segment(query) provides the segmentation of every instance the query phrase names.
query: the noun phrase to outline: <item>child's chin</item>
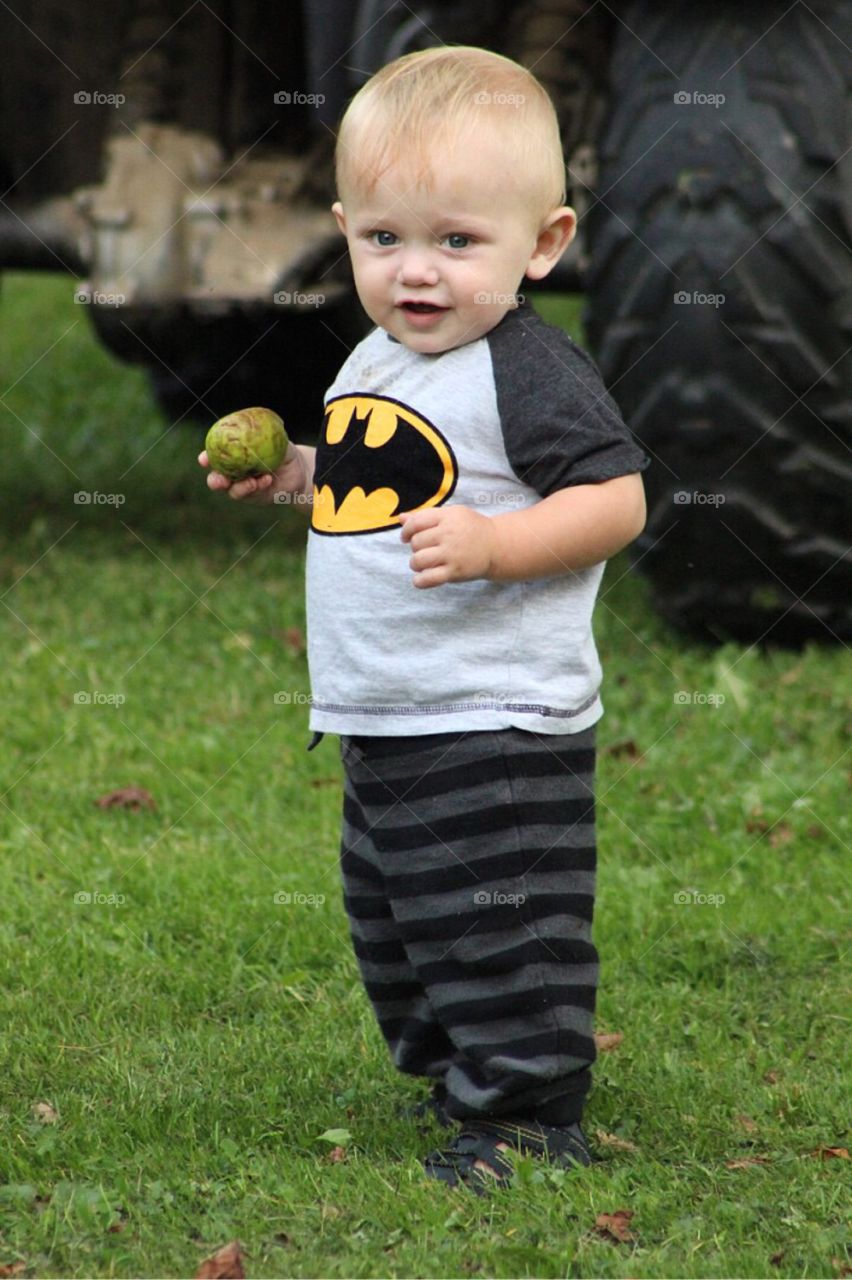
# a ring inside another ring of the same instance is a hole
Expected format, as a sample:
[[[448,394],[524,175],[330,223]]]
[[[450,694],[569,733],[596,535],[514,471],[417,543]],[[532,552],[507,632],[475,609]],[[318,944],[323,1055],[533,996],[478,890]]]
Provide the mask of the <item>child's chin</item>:
[[[463,344],[461,340],[454,340],[445,335],[408,333],[404,335],[397,335],[401,343],[411,350],[421,354],[441,354]]]

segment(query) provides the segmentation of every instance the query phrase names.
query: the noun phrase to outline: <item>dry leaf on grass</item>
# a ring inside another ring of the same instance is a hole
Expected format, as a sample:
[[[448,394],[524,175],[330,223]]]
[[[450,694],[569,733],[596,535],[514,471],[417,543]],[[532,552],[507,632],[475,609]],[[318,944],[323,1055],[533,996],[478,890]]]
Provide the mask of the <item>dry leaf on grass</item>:
[[[612,1214],[599,1214],[596,1219],[595,1228],[597,1232],[605,1238],[609,1238],[617,1242],[632,1242],[635,1238],[628,1227],[633,1216],[633,1210],[618,1209]]]
[[[741,1169],[756,1165],[767,1165],[771,1163],[771,1157],[755,1155],[756,1156],[744,1157],[739,1159],[725,1162],[725,1167],[729,1169]]]
[[[748,1133],[754,1133],[758,1131],[758,1126],[754,1119],[748,1115],[740,1114],[735,1117],[738,1124]]]
[[[621,1044],[624,1038],[623,1033],[603,1033],[594,1035],[594,1040],[596,1047],[599,1052],[605,1052],[613,1050]]]
[[[633,739],[626,739],[621,741],[614,743],[604,748],[603,754],[617,758],[625,756],[630,759],[635,760],[641,758],[641,753]]]
[[[241,1247],[239,1241],[231,1241],[220,1249],[213,1255],[203,1260],[196,1275],[195,1280],[244,1280],[245,1272],[243,1267]]]
[[[44,1102],[39,1102],[33,1106],[32,1113],[39,1122],[43,1124],[55,1124],[58,1120],[58,1114],[51,1104]]]
[[[836,1271],[837,1275],[842,1278],[852,1276],[852,1265],[847,1260],[837,1257],[832,1257],[831,1262]]]
[[[331,1162],[341,1162],[345,1161],[347,1156],[346,1149],[341,1146],[335,1146],[330,1152],[328,1157]]]
[[[151,793],[144,788],[131,786],[118,789],[100,796],[95,802],[98,807],[104,809],[115,807],[125,808],[137,811],[143,808],[155,809],[156,805]]]
[[[292,626],[279,631],[278,633],[285,647],[295,656],[300,656],[305,652],[306,648],[305,636],[300,627]]]
[[[16,1276],[25,1270],[27,1263],[20,1261],[9,1264],[0,1264],[0,1277],[4,1278]]]
[[[820,1147],[808,1154],[814,1158],[819,1158],[824,1160],[834,1158],[849,1160],[849,1153],[848,1149],[839,1147]]]
[[[634,1143],[620,1138],[616,1135],[607,1132],[599,1128],[594,1131],[596,1139],[601,1146],[623,1151],[636,1152],[638,1149]]]

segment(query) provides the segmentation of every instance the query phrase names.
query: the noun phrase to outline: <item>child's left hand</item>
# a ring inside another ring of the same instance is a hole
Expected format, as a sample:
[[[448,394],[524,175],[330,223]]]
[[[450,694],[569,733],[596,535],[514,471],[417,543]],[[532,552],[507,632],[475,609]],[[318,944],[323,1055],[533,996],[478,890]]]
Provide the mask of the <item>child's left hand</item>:
[[[419,588],[435,587],[447,583],[488,577],[493,555],[495,537],[492,519],[461,505],[424,509],[400,515],[403,542],[409,542],[413,553],[409,563],[414,572],[413,585]]]

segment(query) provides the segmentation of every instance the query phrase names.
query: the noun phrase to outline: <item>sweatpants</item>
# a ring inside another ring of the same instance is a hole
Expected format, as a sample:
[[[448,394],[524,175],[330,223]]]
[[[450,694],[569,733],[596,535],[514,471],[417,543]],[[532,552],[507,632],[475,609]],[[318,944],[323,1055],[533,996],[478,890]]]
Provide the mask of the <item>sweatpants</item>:
[[[523,730],[474,731],[406,738],[349,736],[340,739],[345,774],[341,858],[344,900],[362,981],[397,1069],[445,1085],[447,1112],[455,1118],[516,1117],[557,1125],[579,1121],[594,1062],[593,1018],[599,965],[591,937],[596,867],[594,804],[595,729],[573,734],[543,735]]]

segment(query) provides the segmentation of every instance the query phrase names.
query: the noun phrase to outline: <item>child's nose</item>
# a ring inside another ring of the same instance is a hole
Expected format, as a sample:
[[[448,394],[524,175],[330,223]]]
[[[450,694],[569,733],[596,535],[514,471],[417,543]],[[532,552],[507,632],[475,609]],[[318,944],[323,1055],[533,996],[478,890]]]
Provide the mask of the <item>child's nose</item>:
[[[411,247],[404,252],[400,265],[398,275],[399,283],[406,285],[427,284],[432,285],[437,283],[438,273],[430,254],[427,250],[415,247]]]

